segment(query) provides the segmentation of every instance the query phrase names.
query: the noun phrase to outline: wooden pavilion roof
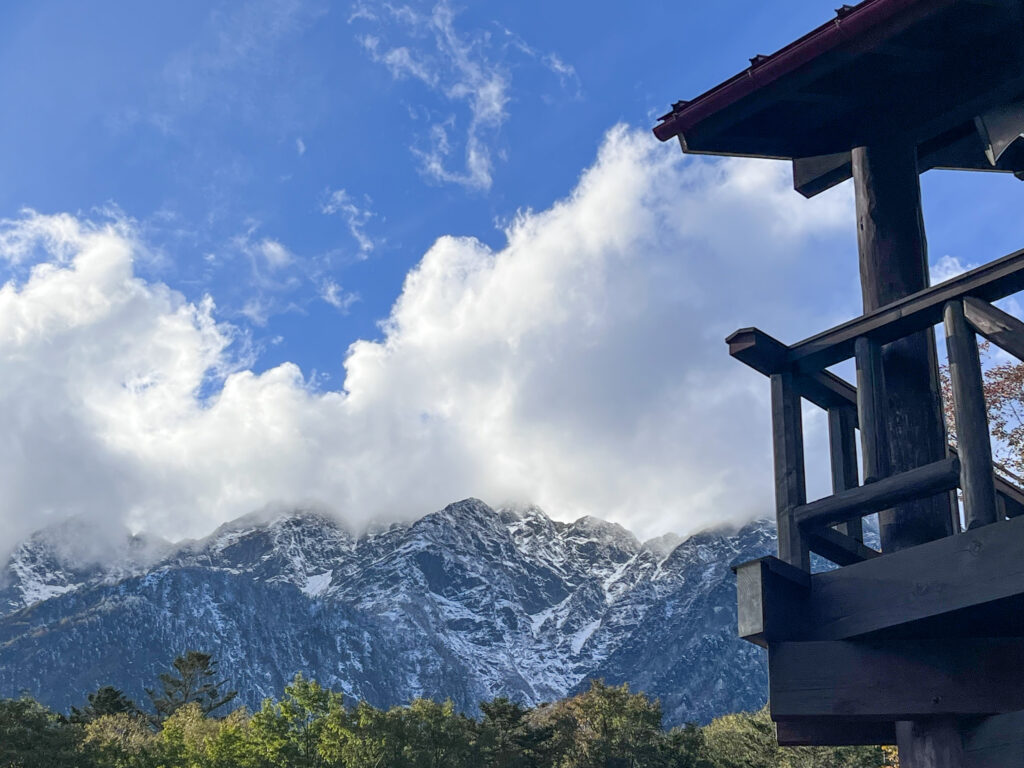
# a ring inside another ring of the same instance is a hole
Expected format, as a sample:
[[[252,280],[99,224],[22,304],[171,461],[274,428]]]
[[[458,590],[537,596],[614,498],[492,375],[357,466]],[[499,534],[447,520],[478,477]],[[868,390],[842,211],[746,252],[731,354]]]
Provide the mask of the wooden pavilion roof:
[[[1024,171],[1023,140],[992,163],[985,153],[987,140],[976,118],[1024,115],[1024,0],[863,0],[859,5],[840,7],[835,18],[773,54],[754,57],[749,68],[689,102],[678,102],[653,131],[663,141],[678,136],[684,152],[788,159],[819,158],[848,152],[853,148],[902,135],[917,143],[922,171],[934,167],[982,170]],[[841,168],[823,188],[846,178],[849,172]],[[841,157],[832,162],[839,169]]]

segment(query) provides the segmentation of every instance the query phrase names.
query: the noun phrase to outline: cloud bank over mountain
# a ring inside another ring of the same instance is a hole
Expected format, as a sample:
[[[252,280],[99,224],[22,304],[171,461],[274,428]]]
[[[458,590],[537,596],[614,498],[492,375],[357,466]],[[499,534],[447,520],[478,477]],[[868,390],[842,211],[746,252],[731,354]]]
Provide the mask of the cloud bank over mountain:
[[[409,274],[378,339],[355,341],[346,352],[344,389],[326,392],[292,363],[257,372],[249,369],[242,332],[218,320],[214,295],[193,303],[170,286],[140,278],[133,266],[148,250],[129,221],[28,213],[0,224],[0,253],[20,276],[0,288],[0,547],[51,521],[73,513],[102,527],[117,522],[172,538],[205,534],[217,524],[266,505],[307,505],[330,509],[354,526],[401,519],[473,494],[494,503],[527,499],[566,519],[589,513],[622,523],[643,536],[763,515],[771,503],[766,384],[728,358],[722,338],[740,325],[756,324],[789,341],[855,310],[855,261],[839,251],[852,250],[850,191],[840,188],[808,202],[794,194],[785,164],[687,159],[638,130],[612,128],[573,192],[544,211],[521,211],[506,229],[507,243],[495,251],[473,237],[441,236]]]

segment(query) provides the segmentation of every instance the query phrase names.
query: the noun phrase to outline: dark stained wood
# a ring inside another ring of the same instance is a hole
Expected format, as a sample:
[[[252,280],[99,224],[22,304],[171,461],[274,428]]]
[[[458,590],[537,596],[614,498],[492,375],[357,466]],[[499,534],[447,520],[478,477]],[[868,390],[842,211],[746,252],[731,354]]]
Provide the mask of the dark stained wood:
[[[996,301],[1024,289],[1024,250],[1020,250],[970,271],[864,314],[859,317],[792,345],[787,354],[787,360],[803,372],[823,369],[853,356],[855,339],[866,335],[881,343],[887,343],[911,333],[929,328],[941,322],[944,305],[949,301],[970,296],[986,301]]]
[[[934,463],[885,478],[874,483],[838,493],[795,508],[793,515],[798,525],[807,529],[831,525],[886,509],[911,499],[924,498],[950,490],[956,486],[960,477],[960,461],[958,457],[951,456]]]
[[[997,514],[993,464],[980,360],[976,337],[965,319],[963,302],[951,301],[945,306],[945,332],[957,435],[957,450],[961,463],[960,485],[963,495],[965,525],[968,530],[996,522]]]
[[[1002,506],[1006,516],[1010,518],[1018,517],[1024,515],[1024,492],[1015,486],[997,476],[995,484],[996,486],[997,497]]]
[[[787,626],[800,618],[789,610],[798,609],[810,589],[810,573],[773,557],[766,557],[736,566],[738,619],[738,636],[761,647],[767,647],[768,638],[787,631]],[[768,611],[767,595],[773,596],[772,611]]]
[[[879,720],[913,720],[918,718],[951,715],[965,716],[999,714],[1024,709],[1024,638],[882,639],[873,641],[831,641],[770,643],[769,648],[770,705],[772,718],[825,717],[861,717]]]
[[[765,375],[784,372],[790,369],[785,359],[789,349],[779,341],[757,328],[744,328],[736,331],[727,338],[730,355]],[[802,374],[796,381],[796,385],[803,397],[825,409],[856,402],[856,388],[844,380],[827,371]]]
[[[1019,21],[1019,2],[979,6],[967,0],[876,0],[861,4],[695,99],[677,104],[654,133],[663,140],[678,136],[685,152],[801,158],[844,151],[854,146],[886,139],[903,130],[916,142],[927,143],[970,121],[991,107],[1018,99],[1024,87],[1024,72],[1021,68],[1022,27]],[[979,141],[973,151],[983,157]],[[898,52],[915,51],[912,57]]]
[[[962,768],[965,764],[962,736],[957,719],[952,717],[926,718],[913,722],[901,721],[896,723],[896,731],[900,765],[906,768]]]
[[[738,329],[726,338],[730,355],[766,375],[788,371],[788,347],[781,342],[759,329],[751,327]]]
[[[855,148],[852,153],[862,294],[865,312],[871,312],[928,287],[929,279],[915,145],[891,139],[885,143]],[[931,331],[921,331],[883,345],[881,351],[885,398],[885,418],[888,429],[890,472],[899,473],[939,461],[946,455],[946,437],[942,413],[935,339]],[[891,552],[953,534],[952,517],[947,494],[905,502],[878,514],[882,552]]]
[[[830,527],[824,527],[803,532],[811,551],[840,566],[849,565],[880,556],[881,553],[866,546],[859,540]],[[851,522],[861,522],[857,519]]]
[[[890,474],[890,459],[885,404],[886,396],[885,381],[882,368],[881,350],[878,344],[863,336],[856,343],[857,408],[861,434],[862,453],[864,465],[865,483],[873,483]]]
[[[857,404],[857,387],[826,370],[814,373],[805,373],[796,378],[796,386],[805,399],[826,410],[844,404]],[[773,371],[764,367],[769,361],[778,359],[777,351],[781,346],[784,350],[786,346],[758,328],[740,329],[728,338],[738,345],[735,355],[731,343],[730,352],[737,359],[764,374],[769,376]],[[996,493],[1004,500],[1008,517],[1024,516],[1024,491],[1002,477],[995,476]],[[955,455],[957,451],[951,446],[946,447],[950,454]]]
[[[1013,316],[982,300],[972,297],[966,297],[963,302],[966,320],[978,334],[1020,359],[1024,361],[1024,323]]]
[[[994,526],[987,526],[839,569],[811,575],[811,591],[796,596],[790,591],[772,591],[769,580],[760,584],[766,589],[759,599],[769,617],[776,613],[795,618],[787,624],[767,624],[764,639],[771,641],[796,640],[843,640],[888,630],[907,635],[937,636],[984,632],[991,636],[1024,635],[1024,518],[1015,518]]]
[[[966,768],[1024,768],[1024,710],[1012,713],[993,716],[968,726],[963,733],[963,743]]]
[[[794,158],[792,164],[795,190],[806,197],[810,198],[852,177],[852,161],[849,151],[831,154],[802,158]]]
[[[892,745],[896,744],[895,724],[891,721],[854,720],[835,718],[802,718],[798,720],[776,720],[776,734],[780,746],[817,746]]]
[[[780,373],[771,376],[773,444],[775,475],[779,558],[805,571],[810,569],[809,550],[793,517],[793,510],[806,502],[806,493],[801,404],[801,398],[794,385],[794,376],[790,373]]]
[[[1019,171],[1020,165],[1018,157],[1004,156],[994,167],[979,147],[979,131],[972,120],[918,145],[918,168],[920,174],[932,169],[963,170],[998,172]],[[794,190],[809,198],[852,178],[852,160],[850,151],[832,154],[793,159]]]
[[[856,409],[846,406],[828,409],[828,421],[830,456],[833,493],[859,486],[856,444],[856,426],[858,422]],[[863,523],[859,517],[836,526],[838,531],[860,542],[863,542]]]

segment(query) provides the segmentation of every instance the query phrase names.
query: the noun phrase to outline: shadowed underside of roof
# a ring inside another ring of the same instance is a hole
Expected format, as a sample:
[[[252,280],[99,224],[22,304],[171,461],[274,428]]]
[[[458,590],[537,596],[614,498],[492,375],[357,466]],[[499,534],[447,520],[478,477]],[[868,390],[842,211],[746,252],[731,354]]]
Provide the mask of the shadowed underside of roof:
[[[748,69],[689,102],[678,102],[654,130],[660,140],[678,137],[685,152],[789,159],[816,158],[817,163],[841,167],[844,154],[856,147],[899,138],[916,143],[923,170],[939,167],[985,170],[1024,171],[1024,152],[1017,146],[993,159],[985,155],[992,143],[984,129],[985,117],[992,123],[1024,111],[1024,0],[869,0],[839,9],[837,17],[770,56],[754,56]]]

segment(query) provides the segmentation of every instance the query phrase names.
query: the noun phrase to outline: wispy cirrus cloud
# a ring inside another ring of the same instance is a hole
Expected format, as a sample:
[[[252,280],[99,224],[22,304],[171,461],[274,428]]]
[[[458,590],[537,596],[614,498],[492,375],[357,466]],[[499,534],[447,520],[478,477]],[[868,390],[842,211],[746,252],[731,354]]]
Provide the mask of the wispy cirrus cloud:
[[[325,302],[334,307],[343,314],[347,314],[352,305],[359,301],[360,297],[358,293],[343,290],[341,285],[331,278],[327,278],[322,281],[320,289],[320,296]]]
[[[367,225],[376,215],[369,207],[370,200],[365,200],[363,205],[358,204],[355,199],[344,187],[333,190],[328,190],[325,201],[321,204],[321,211],[326,214],[339,216],[345,223],[351,236],[357,243],[359,258],[366,259],[375,248],[378,241],[367,233],[366,229]]]
[[[280,69],[282,45],[301,32],[327,11],[320,0],[248,0],[248,2],[211,7],[204,29],[199,30],[192,44],[176,53],[165,65],[163,73],[168,92],[164,111],[171,117],[177,112],[207,107],[213,103],[265,119],[281,112],[279,103],[274,110],[260,109],[267,97],[266,89],[259,87]]]
[[[432,181],[458,184],[471,189],[486,190],[492,186],[498,134],[508,118],[508,106],[512,98],[512,73],[510,51],[537,61],[557,76],[562,87],[579,91],[579,80],[573,67],[553,53],[540,53],[506,28],[496,40],[490,29],[467,30],[457,27],[456,12],[447,0],[442,0],[425,12],[408,5],[358,5],[349,21],[375,25],[375,33],[364,33],[357,38],[372,60],[385,66],[396,80],[411,79],[424,85],[454,111],[423,110],[430,114],[428,130],[411,149],[420,162],[423,174]]]

